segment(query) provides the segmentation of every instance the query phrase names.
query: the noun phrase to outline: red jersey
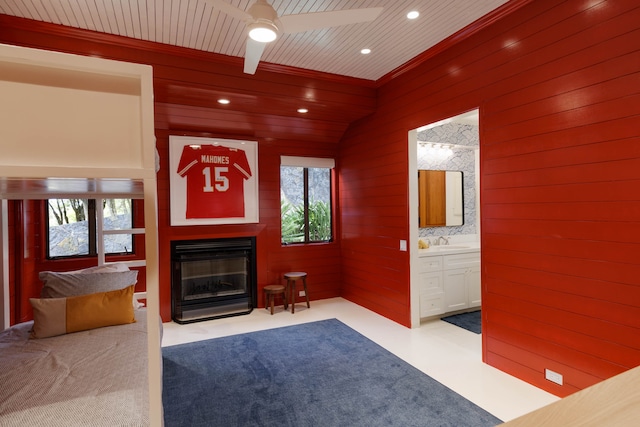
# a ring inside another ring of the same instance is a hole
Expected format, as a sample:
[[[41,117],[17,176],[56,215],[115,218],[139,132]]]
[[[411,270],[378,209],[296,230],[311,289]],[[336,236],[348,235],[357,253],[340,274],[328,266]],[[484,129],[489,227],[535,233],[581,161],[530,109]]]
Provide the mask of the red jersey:
[[[245,217],[244,200],[244,180],[251,178],[251,171],[244,151],[217,145],[188,145],[183,148],[177,172],[182,177],[187,179],[186,219],[203,218],[222,218]]]

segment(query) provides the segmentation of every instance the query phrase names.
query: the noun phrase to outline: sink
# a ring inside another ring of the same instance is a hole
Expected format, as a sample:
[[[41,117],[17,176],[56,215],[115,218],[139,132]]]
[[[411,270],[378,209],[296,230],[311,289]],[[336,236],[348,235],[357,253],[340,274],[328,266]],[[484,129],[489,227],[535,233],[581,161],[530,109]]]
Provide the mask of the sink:
[[[430,245],[429,250],[440,251],[454,250],[461,249],[466,249],[471,247],[472,246],[462,245],[440,245],[438,246],[431,246]]]

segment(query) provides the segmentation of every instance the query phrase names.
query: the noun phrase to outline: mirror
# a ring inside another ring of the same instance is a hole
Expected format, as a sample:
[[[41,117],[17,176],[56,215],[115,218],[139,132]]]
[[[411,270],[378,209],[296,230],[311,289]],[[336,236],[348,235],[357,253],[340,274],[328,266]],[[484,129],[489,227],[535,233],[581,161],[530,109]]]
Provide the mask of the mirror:
[[[419,228],[427,227],[456,226],[463,225],[464,220],[463,201],[463,176],[461,171],[423,170],[418,170],[418,177],[419,201]]]

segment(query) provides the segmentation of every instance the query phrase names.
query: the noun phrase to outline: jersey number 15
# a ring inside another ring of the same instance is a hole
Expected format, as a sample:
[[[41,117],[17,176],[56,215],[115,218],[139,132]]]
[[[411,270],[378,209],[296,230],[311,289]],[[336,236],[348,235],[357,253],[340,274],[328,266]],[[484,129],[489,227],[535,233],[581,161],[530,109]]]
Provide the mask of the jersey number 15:
[[[201,171],[204,176],[204,184],[203,191],[206,192],[215,192],[213,191],[224,192],[229,189],[229,180],[227,176],[225,176],[228,172],[228,167],[213,167],[214,175],[214,180],[212,181],[211,167],[206,167]]]

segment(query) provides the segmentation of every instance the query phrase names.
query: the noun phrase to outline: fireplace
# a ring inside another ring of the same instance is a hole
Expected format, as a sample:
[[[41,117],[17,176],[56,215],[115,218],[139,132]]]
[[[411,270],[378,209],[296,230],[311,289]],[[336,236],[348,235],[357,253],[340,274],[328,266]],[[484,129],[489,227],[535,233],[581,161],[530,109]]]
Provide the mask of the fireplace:
[[[202,240],[172,241],[171,246],[172,276],[172,319],[180,324],[250,313],[256,304],[257,279],[256,272],[255,237]]]

